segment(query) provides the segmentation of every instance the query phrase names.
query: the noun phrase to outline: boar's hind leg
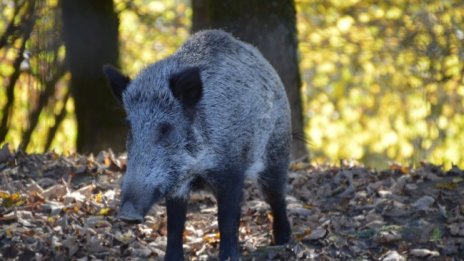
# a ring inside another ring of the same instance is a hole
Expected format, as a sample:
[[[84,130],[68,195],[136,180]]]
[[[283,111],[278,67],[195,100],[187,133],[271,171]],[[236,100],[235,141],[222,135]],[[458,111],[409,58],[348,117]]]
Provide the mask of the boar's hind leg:
[[[269,166],[265,171],[260,174],[259,185],[260,186],[266,201],[270,205],[273,218],[273,226],[274,244],[279,245],[286,244],[290,240],[291,228],[287,216],[285,196],[285,192],[287,180],[287,171],[288,165],[283,162],[278,163],[274,161],[273,166]]]
[[[187,201],[183,199],[166,199],[167,217],[167,228],[168,232],[167,239],[167,245],[165,259],[170,261],[177,260],[184,260],[183,251],[183,234],[186,217],[187,207]]]
[[[228,171],[220,174],[221,179],[217,181],[216,188],[216,193],[218,208],[218,223],[220,235],[220,260],[239,260],[240,254],[238,240],[238,235],[241,209],[240,204],[242,199],[244,174],[239,171]]]

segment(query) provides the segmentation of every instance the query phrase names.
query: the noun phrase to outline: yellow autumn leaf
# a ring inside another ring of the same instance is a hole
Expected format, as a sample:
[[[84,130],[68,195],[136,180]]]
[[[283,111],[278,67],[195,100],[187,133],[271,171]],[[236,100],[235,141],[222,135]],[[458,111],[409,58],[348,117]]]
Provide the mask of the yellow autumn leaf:
[[[97,203],[101,203],[102,201],[103,196],[101,192],[100,192],[96,194],[95,197],[95,202]]]
[[[314,208],[314,205],[310,204],[304,204],[303,207],[307,209],[311,209]]]
[[[0,198],[2,198],[3,199],[2,204],[2,206],[6,207],[19,206],[23,205],[25,203],[22,199],[21,201],[21,195],[18,193],[9,194],[8,192],[0,192]]]
[[[9,193],[4,191],[0,191],[0,198],[5,199],[10,197],[10,194]]]
[[[56,220],[54,217],[48,217],[47,219],[48,223],[53,224],[57,221]]]
[[[19,193],[15,193],[10,196],[10,200],[15,201],[16,201],[20,198],[20,194]]]
[[[403,174],[405,174],[409,173],[409,167],[402,165],[394,163],[389,166],[389,170],[393,171],[397,171]]]
[[[111,165],[111,160],[109,156],[106,156],[104,159],[104,164],[106,167],[110,167]]]
[[[11,228],[9,227],[4,231],[6,232],[6,236],[9,238],[13,237],[13,233]]]
[[[303,232],[296,235],[295,234],[295,239],[298,241],[300,241],[307,237],[307,236],[311,234],[312,230],[309,228]]]
[[[107,216],[109,213],[111,209],[112,208],[102,208],[98,213],[98,215],[105,216]]]
[[[211,233],[204,236],[203,239],[204,241],[211,244],[211,243],[215,243],[219,241],[220,237],[220,233],[216,232],[218,233]]]

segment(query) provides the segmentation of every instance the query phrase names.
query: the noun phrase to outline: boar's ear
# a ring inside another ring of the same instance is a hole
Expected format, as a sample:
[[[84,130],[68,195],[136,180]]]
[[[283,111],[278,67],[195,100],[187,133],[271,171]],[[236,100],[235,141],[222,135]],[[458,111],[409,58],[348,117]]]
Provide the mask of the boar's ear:
[[[182,102],[186,107],[192,107],[201,99],[203,91],[203,85],[201,80],[199,68],[193,67],[184,70],[178,73],[171,75],[169,82],[169,86],[175,98]]]
[[[125,90],[130,82],[130,78],[121,73],[119,70],[111,65],[104,65],[103,67],[103,71],[110,84],[113,93],[120,103],[122,103],[122,95]]]

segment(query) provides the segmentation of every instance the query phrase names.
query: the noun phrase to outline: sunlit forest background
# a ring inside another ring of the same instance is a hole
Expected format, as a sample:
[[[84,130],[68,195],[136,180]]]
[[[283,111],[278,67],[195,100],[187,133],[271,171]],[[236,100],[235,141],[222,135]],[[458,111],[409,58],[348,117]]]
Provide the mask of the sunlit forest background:
[[[300,71],[303,81],[302,89],[304,101],[305,131],[312,163],[337,163],[341,160],[354,160],[369,166],[381,168],[392,162],[416,165],[422,160],[445,165],[457,164],[464,168],[464,103],[464,2],[459,0],[422,1],[418,0],[367,1],[353,0],[330,0],[326,1],[296,0]],[[68,89],[69,74],[64,67],[65,50],[60,33],[61,24],[57,0],[38,1],[38,15],[34,20],[27,15],[28,8],[14,8],[13,1],[1,0],[0,7],[0,141],[9,143],[11,148],[20,148],[32,153],[53,150],[59,153],[75,152],[76,128],[73,99]],[[121,66],[126,73],[133,76],[146,65],[172,54],[189,36],[192,13],[189,0],[133,0],[115,0],[116,10],[119,16],[120,50]],[[13,44],[8,45],[4,36],[12,31]],[[15,24],[25,27],[15,35]]]

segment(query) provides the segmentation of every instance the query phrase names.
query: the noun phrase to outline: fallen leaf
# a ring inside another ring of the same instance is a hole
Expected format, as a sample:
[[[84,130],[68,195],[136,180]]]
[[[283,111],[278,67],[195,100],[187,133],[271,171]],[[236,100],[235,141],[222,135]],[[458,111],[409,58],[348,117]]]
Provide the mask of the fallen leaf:
[[[24,204],[25,203],[20,194],[18,192],[10,194],[6,192],[0,192],[0,199],[2,199],[2,206],[8,208],[16,206],[20,206]]]
[[[304,239],[311,240],[318,240],[323,238],[327,236],[328,232],[327,229],[323,228],[318,228],[314,230]]]
[[[98,215],[103,216],[107,216],[112,209],[110,208],[102,208],[98,213]]]
[[[47,189],[42,193],[43,197],[47,198],[48,199],[55,199],[63,197],[67,193],[67,189],[65,185],[59,184],[57,184]]]
[[[397,171],[403,174],[405,174],[409,173],[409,167],[396,163],[393,163],[389,165],[389,170],[393,171]]]
[[[414,207],[420,210],[425,210],[423,211],[429,210],[431,205],[435,202],[435,199],[433,197],[429,196],[423,196],[415,202],[411,204]]]
[[[394,250],[390,250],[379,260],[384,261],[406,261],[406,257],[405,257],[401,255],[396,251]]]
[[[71,235],[68,235],[65,240],[62,241],[63,246],[67,248],[68,250],[68,258],[69,258],[73,257],[75,253],[79,250],[79,246],[77,241],[75,237]]]
[[[440,255],[438,251],[433,251],[426,249],[413,249],[408,253],[411,255],[417,257],[436,257]]]
[[[210,244],[219,242],[220,236],[220,234],[218,233],[209,233],[211,234],[206,234],[203,238],[204,241]]]
[[[381,231],[376,235],[375,240],[377,242],[382,244],[396,242],[394,241],[399,241],[401,238],[401,234],[398,232],[394,230],[390,231]]]

